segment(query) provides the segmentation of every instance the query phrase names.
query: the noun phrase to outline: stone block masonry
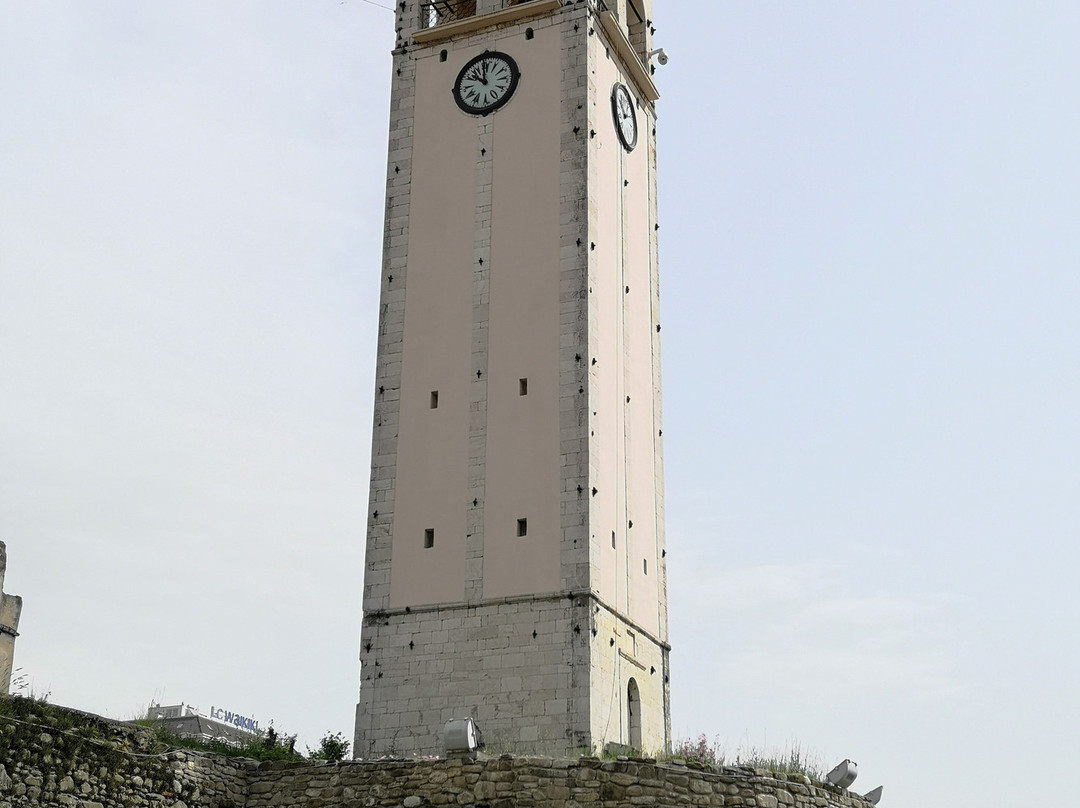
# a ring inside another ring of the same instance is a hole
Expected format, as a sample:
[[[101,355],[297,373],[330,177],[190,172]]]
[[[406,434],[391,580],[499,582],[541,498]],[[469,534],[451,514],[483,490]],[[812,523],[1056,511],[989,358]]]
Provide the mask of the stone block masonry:
[[[579,746],[590,746],[588,726],[589,669],[588,662],[589,613],[584,601],[561,596],[510,598],[477,606],[443,606],[367,614],[361,650],[362,678],[357,715],[357,737],[364,745],[355,749],[356,756],[368,758],[390,755],[436,755],[442,751],[441,729],[450,718],[472,717],[478,722],[488,743],[501,751],[540,750],[562,755]]]
[[[661,752],[669,735],[668,647],[635,626],[589,593],[513,598],[478,606],[454,605],[380,612],[365,616],[362,650],[362,681],[356,719],[358,746],[353,750],[359,758],[407,755],[436,755],[442,752],[441,729],[450,718],[475,718],[490,749],[512,753],[541,752],[555,756],[598,752],[602,739],[631,737],[629,725],[633,718],[624,697],[628,683],[633,679],[642,706],[641,744],[647,752]]]
[[[58,715],[57,707],[35,715],[0,701],[0,808],[425,808],[429,806],[472,806],[479,808],[668,808],[698,806],[705,808],[869,808],[870,803],[846,791],[815,783],[802,776],[784,776],[742,768],[707,769],[650,760],[559,759],[509,756],[474,762],[455,760],[393,760],[331,764],[299,763],[259,763],[185,751],[154,754],[152,732],[83,714]]]

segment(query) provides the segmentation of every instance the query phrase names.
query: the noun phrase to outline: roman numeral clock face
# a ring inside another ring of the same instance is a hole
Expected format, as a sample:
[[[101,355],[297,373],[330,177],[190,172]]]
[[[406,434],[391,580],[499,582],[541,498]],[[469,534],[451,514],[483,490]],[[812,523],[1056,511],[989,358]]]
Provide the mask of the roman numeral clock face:
[[[474,115],[486,115],[500,108],[508,102],[516,89],[520,76],[516,62],[507,54],[496,52],[486,52],[472,59],[464,66],[458,76],[453,89],[455,101],[464,112]]]
[[[612,93],[612,111],[617,133],[624,148],[629,152],[635,148],[638,138],[638,127],[634,102],[627,87],[622,84],[615,84]]]

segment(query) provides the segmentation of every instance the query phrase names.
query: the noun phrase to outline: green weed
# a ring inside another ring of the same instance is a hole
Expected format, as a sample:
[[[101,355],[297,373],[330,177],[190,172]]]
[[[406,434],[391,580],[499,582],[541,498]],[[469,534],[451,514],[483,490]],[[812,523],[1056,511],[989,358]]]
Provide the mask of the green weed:
[[[817,757],[806,752],[797,740],[783,750],[768,749],[746,742],[738,747],[733,755],[729,755],[719,737],[710,742],[705,734],[700,734],[697,739],[687,739],[674,744],[670,754],[661,756],[664,760],[681,760],[711,767],[735,766],[761,770],[783,775],[803,775],[818,781],[823,779],[824,771]]]

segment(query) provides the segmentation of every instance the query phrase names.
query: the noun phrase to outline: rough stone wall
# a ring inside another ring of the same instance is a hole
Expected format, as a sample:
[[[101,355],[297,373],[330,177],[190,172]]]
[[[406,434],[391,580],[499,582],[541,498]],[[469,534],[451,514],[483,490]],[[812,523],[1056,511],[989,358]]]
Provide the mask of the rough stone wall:
[[[142,808],[153,806],[163,808],[240,808],[246,802],[248,773],[257,769],[256,762],[176,751],[155,755],[153,733],[145,729],[111,722],[87,714],[35,708],[33,702],[17,699],[9,701],[0,715],[0,808]]]
[[[263,764],[252,785],[246,808],[299,808],[303,806],[364,806],[368,808],[416,808],[449,805],[483,808],[581,808],[625,808],[691,806],[781,808],[868,808],[869,802],[839,789],[815,785],[801,775],[780,779],[767,773],[746,769],[700,770],[681,765],[629,760],[605,761],[594,759],[506,758],[478,762],[446,761],[393,761],[316,766]]]
[[[17,636],[22,607],[22,598],[3,592],[7,561],[6,544],[0,540],[0,696],[9,694],[14,661],[14,643]]]
[[[257,762],[183,751],[155,754],[152,732],[79,713],[40,709],[3,699],[0,703],[0,808],[419,808],[448,805],[481,808],[628,808],[682,806],[782,808],[868,808],[869,802],[842,790],[816,784],[801,776],[784,777],[744,768],[711,769],[649,760],[558,759],[508,756],[477,762],[454,760],[395,760],[330,764]]]

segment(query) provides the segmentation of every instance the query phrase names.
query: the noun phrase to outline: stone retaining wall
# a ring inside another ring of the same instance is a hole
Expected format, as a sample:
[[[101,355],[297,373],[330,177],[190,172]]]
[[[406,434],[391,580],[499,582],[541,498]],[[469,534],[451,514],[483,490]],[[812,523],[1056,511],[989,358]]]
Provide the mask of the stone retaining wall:
[[[56,708],[28,710],[24,699],[4,700],[21,708],[0,713],[0,808],[190,808],[242,808],[247,800],[247,775],[258,768],[257,762],[182,751],[155,753],[155,734],[149,730],[74,711],[62,711]]]
[[[602,761],[598,759],[558,760],[547,758],[509,757],[476,762],[448,761],[385,761],[319,765],[301,764],[263,764],[252,778],[246,808],[323,808],[334,805],[349,808],[422,808],[426,806],[472,806],[476,808],[629,808],[683,806],[782,808],[867,808],[870,803],[839,789],[818,785],[799,775],[783,778],[764,772],[740,768],[713,770],[635,760]]]
[[[743,768],[710,769],[646,760],[552,759],[508,756],[476,762],[453,760],[395,760],[330,764],[257,762],[184,751],[156,752],[153,732],[108,721],[95,716],[52,709],[36,712],[0,711],[0,808],[424,808],[428,806],[470,806],[474,808],[638,808],[688,806],[767,808],[870,808],[860,797],[795,776],[785,777]]]

